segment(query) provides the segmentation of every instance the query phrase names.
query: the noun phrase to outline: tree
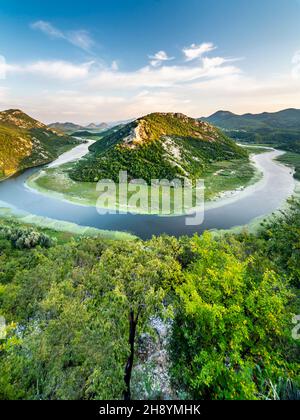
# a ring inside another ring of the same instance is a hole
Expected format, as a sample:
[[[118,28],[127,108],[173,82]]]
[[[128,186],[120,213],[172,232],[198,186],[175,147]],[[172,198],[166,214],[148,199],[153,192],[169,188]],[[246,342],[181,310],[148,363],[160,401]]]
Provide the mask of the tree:
[[[172,340],[173,373],[179,385],[193,398],[218,399],[258,399],[266,390],[267,382],[276,380],[281,376],[297,376],[297,364],[287,356],[292,344],[290,338],[290,327],[292,316],[290,312],[289,304],[293,296],[285,280],[267,269],[261,274],[252,270],[253,260],[251,256],[243,261],[238,258],[233,248],[223,241],[215,241],[210,234],[206,233],[201,238],[195,237],[193,241],[193,249],[197,256],[196,260],[188,269],[185,275],[185,281],[176,290],[178,300]]]
[[[138,326],[142,332],[149,326],[149,321],[151,317],[160,316],[165,308],[163,304],[164,299],[169,288],[177,283],[180,276],[180,264],[166,251],[167,247],[163,250],[162,244],[159,239],[154,239],[148,243],[143,244],[143,242],[129,243],[125,250],[118,245],[109,249],[103,254],[99,267],[99,275],[101,278],[101,287],[106,287],[110,289],[109,297],[110,305],[116,305],[119,309],[119,323],[122,316],[123,320],[127,317],[127,332],[123,332],[127,338],[129,346],[128,351],[128,355],[125,363],[124,376],[125,386],[124,395],[124,399],[129,400],[131,396],[130,384],[135,352],[135,345]]]
[[[16,399],[111,399],[130,398],[130,384],[137,338],[141,334],[149,330],[151,317],[155,317],[166,311],[164,299],[167,292],[180,279],[180,267],[175,258],[179,248],[176,240],[153,239],[147,242],[137,241],[107,242],[97,239],[91,239],[57,246],[50,249],[14,250],[14,261],[11,256],[11,246],[5,251],[7,258],[13,260],[15,269],[13,274],[8,263],[1,267],[0,276],[0,300],[1,308],[8,322],[15,321],[17,326],[10,331],[8,339],[17,344],[0,350],[0,398]]]

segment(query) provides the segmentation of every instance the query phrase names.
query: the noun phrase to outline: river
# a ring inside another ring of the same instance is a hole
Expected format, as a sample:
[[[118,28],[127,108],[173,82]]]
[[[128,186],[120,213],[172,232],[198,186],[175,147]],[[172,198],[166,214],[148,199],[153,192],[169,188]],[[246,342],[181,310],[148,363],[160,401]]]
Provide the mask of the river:
[[[262,180],[244,190],[206,205],[204,216],[204,222],[199,226],[186,226],[186,217],[182,216],[172,217],[164,217],[148,215],[115,214],[99,215],[94,207],[85,207],[44,195],[31,190],[25,186],[26,179],[40,169],[29,169],[19,176],[11,178],[0,183],[0,193],[1,207],[7,207],[32,214],[62,221],[72,222],[82,226],[88,226],[106,230],[125,231],[132,233],[144,239],[165,233],[173,236],[190,235],[212,229],[229,229],[236,226],[246,225],[255,218],[267,215],[280,208],[293,193],[295,186],[292,169],[273,160],[284,152],[273,150],[252,157],[254,163],[263,174]],[[79,146],[61,156],[48,166],[53,167],[77,159],[86,153],[90,142]]]

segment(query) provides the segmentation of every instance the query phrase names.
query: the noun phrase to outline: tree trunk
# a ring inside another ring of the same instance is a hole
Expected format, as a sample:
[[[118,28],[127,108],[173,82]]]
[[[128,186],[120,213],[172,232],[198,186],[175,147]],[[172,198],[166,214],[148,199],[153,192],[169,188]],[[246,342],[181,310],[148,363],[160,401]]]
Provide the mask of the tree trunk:
[[[130,385],[133,365],[134,357],[134,349],[136,330],[137,325],[138,321],[138,314],[135,320],[134,315],[134,313],[131,309],[129,316],[129,335],[130,353],[125,368],[125,374],[124,378],[126,386],[126,389],[124,393],[124,400],[131,400],[131,392]]]

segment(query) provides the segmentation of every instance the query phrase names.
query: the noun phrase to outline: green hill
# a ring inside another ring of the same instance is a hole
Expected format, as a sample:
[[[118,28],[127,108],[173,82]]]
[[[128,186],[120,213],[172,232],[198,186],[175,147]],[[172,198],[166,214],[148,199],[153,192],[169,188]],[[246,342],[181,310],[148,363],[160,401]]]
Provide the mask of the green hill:
[[[119,129],[124,127],[124,124],[119,124],[121,125],[114,126],[110,128],[100,131],[102,132],[96,131],[98,132],[94,132],[87,130],[82,130],[74,132],[73,133],[72,135],[76,137],[87,138],[93,139],[96,140],[101,139],[104,137],[114,133],[119,130]]]
[[[274,129],[279,129],[300,130],[300,110],[296,109],[288,109],[277,112],[271,113],[266,112],[259,114],[249,114],[239,115],[226,111],[219,111],[207,118],[201,118],[201,120],[206,121],[219,127],[226,129],[236,129],[241,130],[265,128]]]
[[[288,109],[277,112],[269,113],[237,115],[227,111],[219,111],[207,118],[201,118],[202,121],[206,121],[219,127],[226,130],[229,136],[237,140],[247,142],[269,144],[290,151],[300,152],[300,110],[296,109]]]
[[[91,153],[80,161],[70,172],[70,176],[75,180],[96,182],[100,179],[107,178],[119,181],[119,171],[127,169],[129,178],[134,179],[141,178],[149,182],[153,179],[169,179],[188,177],[194,179],[201,176],[209,164],[218,161],[246,158],[248,153],[238,146],[220,131],[206,122],[202,122],[177,113],[154,113],[138,119],[105,136],[90,147]]]
[[[75,131],[86,129],[83,126],[69,122],[63,123],[56,122],[48,125],[48,128],[60,131],[64,133],[72,133]]]
[[[31,167],[37,166],[51,161],[55,159],[62,153],[78,142],[75,139],[50,129],[45,125],[27,115],[19,110],[7,110],[0,113],[0,179],[14,174],[21,170]]]
[[[69,134],[71,134],[78,131],[80,132],[85,130],[90,131],[95,131],[100,132],[104,130],[109,129],[109,125],[105,123],[96,124],[92,123],[87,126],[84,126],[70,122],[60,123],[61,122],[57,122],[48,125],[48,128],[61,131],[62,132]]]

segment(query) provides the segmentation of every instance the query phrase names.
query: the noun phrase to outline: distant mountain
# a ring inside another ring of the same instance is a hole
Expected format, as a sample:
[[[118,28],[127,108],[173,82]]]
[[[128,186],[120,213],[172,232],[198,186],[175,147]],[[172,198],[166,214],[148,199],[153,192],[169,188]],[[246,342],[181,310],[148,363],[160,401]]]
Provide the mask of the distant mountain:
[[[135,121],[136,119],[134,118],[130,118],[132,119],[124,120],[112,121],[108,123],[109,127],[121,126],[122,125],[124,126],[125,125]]]
[[[91,130],[96,129],[97,129],[97,125],[93,123],[90,124],[85,127],[87,129],[93,129]]]
[[[77,164],[70,174],[73,179],[87,181],[97,181],[102,178],[118,180],[120,170],[127,170],[130,179],[142,178],[148,182],[152,179],[169,179],[189,177],[193,178],[200,177],[207,165],[214,161],[247,158],[247,152],[237,145],[220,131],[206,122],[201,122],[178,113],[154,113],[138,119],[116,130],[112,130],[100,140],[93,144],[90,148],[91,153]]]
[[[107,123],[103,123],[97,124],[92,123],[86,126],[84,126],[72,123],[73,122],[69,122],[63,123],[57,122],[48,125],[49,128],[61,131],[62,132],[71,134],[75,132],[88,130],[89,131],[100,131],[108,129],[110,127]]]
[[[105,130],[111,127],[109,124],[105,123],[102,123],[100,124],[96,127],[102,129],[100,130]]]
[[[281,149],[300,153],[300,109],[287,109],[278,112],[270,113],[266,112],[259,114],[249,114],[239,115],[226,111],[219,111],[207,118],[201,118],[200,120],[209,122],[225,130],[230,137],[238,141],[254,143],[268,144]]]
[[[92,123],[85,127],[85,128],[89,130],[104,130],[109,128],[109,125],[106,123],[96,124]]]
[[[207,118],[201,118],[201,120],[206,121],[221,128],[233,130],[232,129],[242,130],[266,128],[273,129],[289,129],[300,130],[300,110],[296,109],[288,109],[277,112],[271,113],[266,112],[259,114],[252,114],[248,113],[243,115],[239,115],[226,111],[219,111]]]
[[[91,139],[95,137],[97,138],[101,137],[102,138],[111,134],[117,131],[124,126],[122,123],[121,125],[110,127],[112,128],[102,129],[99,133],[99,129],[98,131],[88,130],[78,131],[73,133],[72,135],[76,137],[79,137],[86,138],[90,137]]]
[[[52,161],[62,153],[70,148],[77,143],[75,139],[55,131],[44,124],[32,118],[20,110],[16,109],[7,110],[0,113],[0,179],[14,174],[19,171],[27,168],[37,166]]]
[[[65,133],[71,133],[75,131],[84,130],[85,128],[86,127],[69,122],[63,123],[57,122],[48,125],[48,128],[57,130],[61,131]]]

